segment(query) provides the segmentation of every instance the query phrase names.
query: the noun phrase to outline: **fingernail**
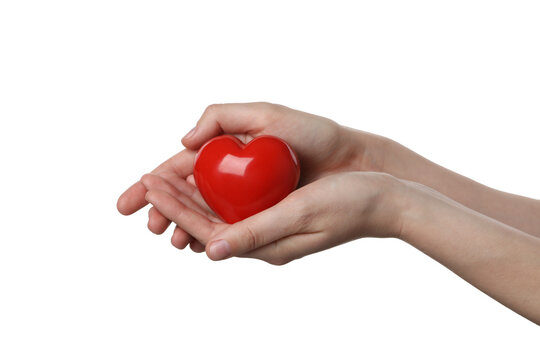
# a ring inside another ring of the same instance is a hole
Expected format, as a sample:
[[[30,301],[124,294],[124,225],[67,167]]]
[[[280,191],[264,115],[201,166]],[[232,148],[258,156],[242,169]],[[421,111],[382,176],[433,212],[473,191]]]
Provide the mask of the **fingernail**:
[[[195,127],[188,132],[184,137],[184,139],[187,139],[192,137],[196,132],[198,128],[196,125]]]
[[[211,244],[208,250],[208,256],[213,260],[221,260],[226,258],[230,256],[231,255],[231,251],[229,243],[225,240],[217,240]]]

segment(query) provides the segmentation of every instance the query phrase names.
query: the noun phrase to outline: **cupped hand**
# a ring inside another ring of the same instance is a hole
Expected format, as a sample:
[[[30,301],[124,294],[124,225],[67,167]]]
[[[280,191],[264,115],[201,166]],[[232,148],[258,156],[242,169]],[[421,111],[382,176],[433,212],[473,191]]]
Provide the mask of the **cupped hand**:
[[[153,170],[150,174],[157,175],[166,182],[178,193],[191,199],[193,198],[202,203],[202,199],[197,199],[200,195],[194,186],[189,184],[186,179],[193,171],[193,163],[195,158],[196,152],[188,149],[185,149],[172,157]],[[150,180],[145,180],[149,176],[143,176],[141,179],[127,189],[119,198],[117,202],[117,208],[120,213],[124,215],[130,215],[145,207],[148,203],[145,199]],[[167,229],[171,222],[161,214],[155,208],[151,207],[148,213],[148,227],[154,234],[161,234]],[[191,242],[193,251],[201,252],[205,249],[187,233],[180,228],[176,228],[171,239],[174,246],[179,248],[183,248]]]
[[[226,104],[212,105],[207,108],[198,122],[196,127],[185,136],[182,141],[187,148],[157,167],[151,174],[158,175],[180,192],[198,200],[199,205],[205,206],[197,189],[186,182],[192,177],[194,160],[196,152],[204,143],[214,137],[224,133],[235,135],[246,143],[260,135],[271,135],[279,137],[289,143],[298,155],[301,166],[300,187],[326,175],[349,170],[378,170],[376,154],[370,153],[368,143],[377,137],[372,135],[343,127],[326,118],[291,109],[284,106],[265,103],[248,103],[246,104]],[[145,196],[148,187],[143,178],[123,193],[118,200],[117,207],[122,214],[129,215],[144,207],[147,203]],[[171,241],[177,248],[183,248],[190,242],[193,250],[200,252],[205,248],[180,227],[176,227]],[[171,222],[153,207],[149,209],[148,229],[157,234],[163,233]],[[358,134],[365,135],[360,137],[364,141],[358,141]]]
[[[274,206],[239,222],[232,224],[223,223],[212,214],[197,204],[186,202],[186,196],[178,192],[159,176],[147,175],[153,184],[146,194],[146,199],[162,214],[194,237],[205,246],[207,254],[212,260],[220,260],[235,256],[257,258],[276,265],[284,264],[300,257],[326,249],[360,237],[398,237],[401,230],[401,214],[404,207],[404,183],[387,174],[368,172],[345,172],[327,176],[312,182],[298,189]]]
[[[302,172],[301,185],[306,184],[323,176],[333,173],[348,170],[376,170],[376,158],[367,152],[367,143],[374,135],[343,127],[330,119],[296,110],[280,105],[265,103],[244,103],[242,104],[218,104],[209,106],[205,111],[197,124],[182,140],[187,149],[197,150],[208,140],[222,134],[231,134],[236,136],[245,143],[260,135],[270,135],[278,137],[286,141],[295,151],[299,157]],[[364,141],[358,141],[358,136],[353,139],[353,134],[365,134]]]

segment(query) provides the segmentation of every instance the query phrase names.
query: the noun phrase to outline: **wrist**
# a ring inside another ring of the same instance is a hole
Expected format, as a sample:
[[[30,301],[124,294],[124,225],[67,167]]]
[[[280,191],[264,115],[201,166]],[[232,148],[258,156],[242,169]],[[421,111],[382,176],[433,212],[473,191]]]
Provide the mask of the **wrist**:
[[[384,172],[385,164],[386,163],[385,159],[393,141],[382,136],[343,126],[340,126],[342,134],[341,135],[344,140],[345,138],[345,143],[351,156],[351,170],[360,171]]]
[[[363,183],[369,183],[371,189],[376,189],[368,199],[361,199],[362,206],[362,218],[367,220],[367,227],[365,223],[360,223],[361,228],[368,230],[364,233],[359,237],[369,236],[374,237],[385,237],[401,238],[402,231],[404,226],[403,222],[408,219],[406,216],[409,205],[409,189],[407,183],[391,175],[385,173],[360,171],[356,173],[361,178]],[[371,192],[363,190],[361,193],[365,194]]]
[[[418,174],[432,170],[432,164],[424,158],[394,140],[378,135],[342,126],[346,133],[345,137],[349,146],[353,148],[350,152],[354,154],[353,166],[354,170],[380,172],[389,174],[402,179],[417,181]]]
[[[425,232],[432,228],[435,232],[437,228],[436,222],[447,212],[455,211],[455,203],[442,194],[427,186],[416,182],[405,180],[401,180],[404,187],[402,206],[400,210],[400,229],[398,238],[414,246],[417,238],[421,237]]]

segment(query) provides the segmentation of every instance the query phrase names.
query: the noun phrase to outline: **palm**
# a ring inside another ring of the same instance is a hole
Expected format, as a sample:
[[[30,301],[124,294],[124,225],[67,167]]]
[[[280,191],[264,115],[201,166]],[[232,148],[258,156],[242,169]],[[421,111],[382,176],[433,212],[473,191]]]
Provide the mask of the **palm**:
[[[343,146],[343,128],[328,119],[276,105],[254,103],[256,104],[232,104],[209,107],[201,119],[197,136],[183,141],[187,148],[166,161],[150,173],[159,176],[163,181],[158,181],[155,177],[146,176],[129,188],[118,200],[118,208],[121,213],[127,215],[134,213],[147,204],[145,197],[147,190],[157,184],[164,190],[169,192],[196,211],[203,212],[216,223],[221,222],[207,205],[195,186],[193,180],[193,164],[196,152],[206,141],[222,133],[233,134],[245,143],[260,135],[273,135],[283,139],[297,152],[301,165],[300,187],[332,173],[348,170],[353,160],[349,149]],[[148,228],[156,234],[162,234],[171,222],[154,209],[150,208]],[[177,226],[172,241],[175,246],[183,247],[194,239]],[[197,250],[203,250],[200,245]]]
[[[159,188],[172,194],[176,198],[189,206],[194,210],[217,222],[221,221],[217,217],[205,203],[195,186],[189,183],[186,179],[189,179],[193,172],[193,163],[196,152],[188,149],[186,149],[175,155],[160,165],[149,174],[145,175],[122,194],[118,200],[117,207],[120,212],[125,215],[129,215],[139,210],[148,204],[145,198],[148,189],[153,188]],[[176,227],[172,236],[171,242],[175,247],[183,249],[186,246],[191,243],[192,249],[198,252],[204,251],[204,246],[197,242],[187,233],[183,229]],[[149,211],[148,227],[154,234],[162,234],[169,226],[171,221],[163,216],[153,206]]]
[[[222,259],[230,255],[258,258],[272,263],[281,264],[303,256],[329,248],[359,237],[368,236],[385,237],[397,235],[397,215],[390,210],[383,216],[373,216],[378,214],[374,205],[380,203],[395,183],[391,177],[379,173],[363,172],[346,172],[322,178],[298,189],[273,207],[233,224],[227,224],[215,218],[213,214],[204,209],[205,204],[192,204],[174,189],[167,189],[159,176],[150,176],[157,180],[155,185],[149,189],[149,200],[169,218],[188,232],[196,237],[202,246],[219,242],[222,238],[235,243],[226,254],[213,251],[211,245],[208,254],[213,260]]]

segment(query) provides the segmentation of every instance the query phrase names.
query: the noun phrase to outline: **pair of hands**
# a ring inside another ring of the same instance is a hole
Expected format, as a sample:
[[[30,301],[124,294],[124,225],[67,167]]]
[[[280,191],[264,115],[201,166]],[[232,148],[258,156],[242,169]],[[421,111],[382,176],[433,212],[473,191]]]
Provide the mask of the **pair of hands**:
[[[211,260],[219,260],[234,256],[257,258],[278,265],[362,237],[399,237],[401,229],[401,210],[406,202],[403,182],[387,174],[380,173],[382,154],[373,151],[372,143],[385,140],[376,136],[343,127],[328,119],[269,103],[211,105],[207,107],[196,127],[181,140],[186,148],[143,177],[119,197],[117,208],[123,215],[130,215],[150,203],[148,228],[157,235],[163,233],[173,221],[176,225],[171,241],[175,247],[182,249],[189,245],[196,252],[206,251]],[[283,139],[297,151],[302,169],[299,188],[275,206],[234,224],[225,224],[208,207],[193,182],[193,165],[197,149],[210,139],[224,133],[233,134],[246,143],[259,135],[272,135]]]

